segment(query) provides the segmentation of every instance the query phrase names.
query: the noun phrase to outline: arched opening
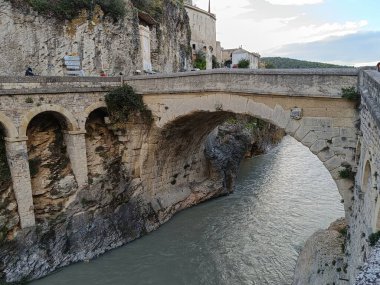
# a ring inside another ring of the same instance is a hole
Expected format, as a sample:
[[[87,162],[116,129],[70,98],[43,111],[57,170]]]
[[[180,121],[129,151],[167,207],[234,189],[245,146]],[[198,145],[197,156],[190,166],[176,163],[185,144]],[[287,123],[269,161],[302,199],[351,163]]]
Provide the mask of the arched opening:
[[[64,131],[68,129],[68,123],[66,118],[60,113],[47,111],[38,114],[31,119],[27,127],[26,133],[28,138],[27,143],[28,154],[34,205],[36,220],[38,222],[42,222],[48,219],[53,219],[63,210],[65,203],[68,199],[77,190],[77,183],[74,176],[66,147]]]
[[[0,122],[0,215],[3,219],[0,220],[0,242],[6,238],[8,234],[18,226],[19,222],[19,216],[17,210],[17,204],[12,186],[12,182],[11,175],[7,159],[5,141],[6,131],[4,126]]]
[[[236,116],[236,113],[231,111],[224,111],[224,105],[222,110],[212,112],[204,111],[193,112],[175,119],[164,124],[160,132],[155,157],[153,159],[157,161],[158,174],[165,170],[165,175],[161,175],[167,180],[163,183],[177,185],[183,182],[184,184],[188,183],[190,175],[197,175],[199,182],[204,179],[204,175],[212,173],[210,166],[203,157],[205,148],[208,142],[208,136],[217,126],[221,124],[229,118]],[[276,123],[277,118],[260,109],[258,118],[262,121],[274,125],[281,129]],[[180,169],[188,169],[193,164],[194,168],[200,169],[195,173],[189,175]],[[320,152],[328,152],[327,147],[320,146]],[[239,115],[251,118],[257,118],[247,113]],[[332,175],[334,171],[330,170],[330,174]]]
[[[371,166],[369,161],[366,161],[363,173],[362,187],[362,191],[365,192],[366,192],[372,188],[372,181]]]
[[[114,179],[108,179],[111,181],[118,180],[120,163],[119,148],[119,143],[117,137],[107,124],[108,114],[106,108],[98,108],[91,112],[88,117],[85,124],[86,134],[86,145],[87,161],[89,180],[89,184],[96,182],[97,179],[106,175],[110,177],[114,177]]]

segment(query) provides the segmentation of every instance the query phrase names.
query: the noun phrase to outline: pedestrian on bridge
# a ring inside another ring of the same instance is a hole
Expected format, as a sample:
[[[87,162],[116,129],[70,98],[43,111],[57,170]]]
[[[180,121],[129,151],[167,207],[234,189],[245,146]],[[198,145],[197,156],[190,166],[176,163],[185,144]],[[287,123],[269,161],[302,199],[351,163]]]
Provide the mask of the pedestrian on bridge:
[[[25,76],[34,76],[35,74],[33,72],[31,67],[28,67],[25,72]]]

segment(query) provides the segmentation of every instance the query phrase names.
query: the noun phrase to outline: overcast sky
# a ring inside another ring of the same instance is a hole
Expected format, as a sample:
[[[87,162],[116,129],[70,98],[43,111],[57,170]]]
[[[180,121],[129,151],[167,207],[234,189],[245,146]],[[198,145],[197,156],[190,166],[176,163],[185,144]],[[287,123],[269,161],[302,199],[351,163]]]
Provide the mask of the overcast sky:
[[[233,48],[241,45],[246,49],[254,52],[258,52],[263,56],[282,56],[308,60],[328,62],[341,64],[358,65],[371,64],[380,61],[380,0],[232,0],[211,0],[211,11],[217,15],[217,40],[221,41],[223,48]],[[207,10],[209,0],[193,0],[194,5]]]

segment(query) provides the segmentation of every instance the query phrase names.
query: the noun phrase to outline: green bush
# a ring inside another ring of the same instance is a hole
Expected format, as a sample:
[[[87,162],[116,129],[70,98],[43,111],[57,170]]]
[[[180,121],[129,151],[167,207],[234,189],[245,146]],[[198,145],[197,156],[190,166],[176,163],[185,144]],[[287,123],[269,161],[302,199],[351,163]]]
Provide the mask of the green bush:
[[[378,241],[380,238],[380,231],[379,231],[375,233],[373,233],[370,235],[369,236],[369,242],[370,246],[375,246]]]
[[[350,166],[344,166],[344,169],[340,170],[339,173],[340,178],[345,179],[353,179],[355,178],[355,174],[352,170],[352,167]]]
[[[239,60],[238,64],[238,68],[249,68],[250,64],[250,61],[247,59],[243,59]]]
[[[204,51],[200,50],[196,53],[196,55],[195,59],[193,63],[194,68],[197,68],[201,70],[205,70],[206,68],[206,56]]]
[[[150,14],[154,19],[159,21],[161,19],[163,12],[163,0],[132,0],[132,4],[138,9]]]
[[[221,65],[217,60],[216,56],[214,55],[212,55],[212,67],[213,69],[218,68],[222,67],[221,66]]]
[[[123,0],[9,0],[17,6],[20,6],[20,1],[26,2],[28,4],[36,11],[41,14],[63,20],[70,20],[78,16],[81,10],[85,9],[92,12],[95,6],[95,5],[99,5],[107,17],[108,16],[112,17],[115,21],[124,17],[126,12],[125,4]]]
[[[120,123],[127,122],[131,114],[138,112],[143,115],[143,119],[150,120],[152,119],[151,111],[147,109],[146,105],[143,102],[142,96],[140,94],[136,94],[131,86],[127,85],[124,85],[111,91],[106,95],[105,99],[110,117],[113,123]]]
[[[357,91],[355,87],[351,87],[347,88],[342,88],[342,98],[343,98],[350,100],[358,100],[360,98],[360,94]]]

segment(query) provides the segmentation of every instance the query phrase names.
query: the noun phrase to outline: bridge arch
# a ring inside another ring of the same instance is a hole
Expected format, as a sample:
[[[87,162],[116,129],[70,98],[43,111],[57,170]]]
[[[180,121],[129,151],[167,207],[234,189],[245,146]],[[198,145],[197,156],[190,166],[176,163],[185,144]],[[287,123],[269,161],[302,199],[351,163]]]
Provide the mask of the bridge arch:
[[[104,101],[99,101],[89,106],[84,110],[83,115],[86,118],[88,118],[91,113],[97,109],[103,109],[108,107]]]
[[[351,207],[351,203],[353,181],[340,177],[340,171],[345,169],[344,165],[354,166],[355,151],[357,140],[356,131],[353,125],[354,117],[334,120],[335,113],[329,111],[319,112],[327,115],[321,116],[312,116],[308,114],[314,114],[312,108],[308,109],[311,100],[306,99],[297,101],[279,96],[241,95],[224,93],[193,95],[186,100],[176,100],[176,96],[166,96],[158,102],[162,105],[152,111],[156,118],[156,124],[160,129],[166,139],[162,142],[168,145],[173,144],[172,152],[178,156],[185,156],[196,151],[192,144],[199,145],[204,143],[207,136],[211,131],[226,119],[228,115],[235,114],[247,115],[270,123],[282,129],[311,150],[322,162],[330,173],[335,182],[344,201],[346,212]],[[305,111],[307,116],[291,118],[291,109],[296,108]],[[162,153],[161,158],[166,165],[172,164],[170,151]],[[188,140],[182,138],[182,146],[174,142],[179,136],[176,131],[186,135]],[[319,106],[313,108],[323,108],[324,103],[322,99]],[[294,106],[295,102],[303,102],[303,106]],[[336,113],[343,114],[343,110],[338,109]],[[165,149],[165,145],[160,145],[158,149]],[[151,105],[149,95],[146,102]],[[340,122],[344,121],[345,125]],[[172,137],[173,141],[169,141]],[[176,166],[168,166],[175,168]]]
[[[49,112],[55,114],[64,119],[64,121],[66,125],[68,131],[72,131],[79,130],[78,122],[77,121],[73,115],[73,114],[63,107],[58,105],[54,105],[48,104],[50,105],[44,105],[37,107],[33,108],[26,113],[23,117],[20,123],[19,132],[21,137],[26,137],[27,129],[30,122],[33,118],[39,114],[46,112]]]
[[[18,137],[18,133],[16,128],[13,122],[4,114],[0,112],[0,124],[3,128],[6,136],[9,137],[14,138]]]

